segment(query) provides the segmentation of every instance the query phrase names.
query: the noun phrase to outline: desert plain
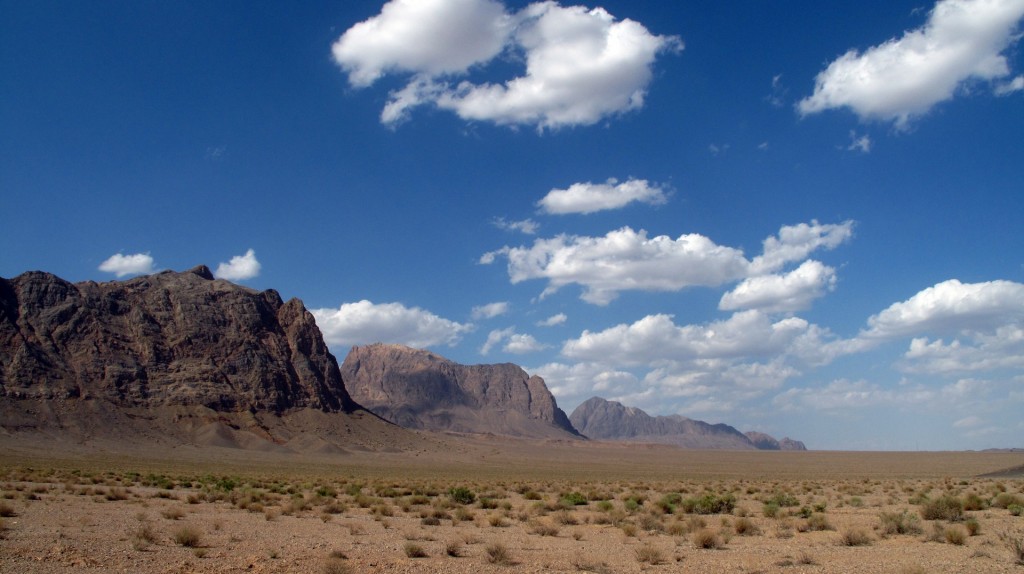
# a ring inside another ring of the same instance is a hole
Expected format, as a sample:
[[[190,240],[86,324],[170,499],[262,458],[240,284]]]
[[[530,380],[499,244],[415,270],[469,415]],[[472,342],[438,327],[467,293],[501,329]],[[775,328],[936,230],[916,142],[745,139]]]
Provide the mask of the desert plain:
[[[174,573],[253,572],[341,573],[352,572],[536,572],[855,573],[1024,572],[1024,454],[1017,452],[830,452],[702,451],[626,443],[511,439],[506,437],[418,433],[418,441],[402,448],[355,449],[350,452],[290,454],[208,446],[148,446],[107,441],[84,444],[5,439],[0,446],[0,573],[110,572]]]

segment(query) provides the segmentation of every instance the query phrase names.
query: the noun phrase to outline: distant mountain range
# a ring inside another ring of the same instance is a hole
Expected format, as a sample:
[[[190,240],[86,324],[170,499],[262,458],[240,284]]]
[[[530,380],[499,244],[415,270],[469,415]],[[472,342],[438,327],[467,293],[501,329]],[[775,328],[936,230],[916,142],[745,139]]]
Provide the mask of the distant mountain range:
[[[780,441],[760,432],[743,433],[726,424],[711,424],[677,415],[652,417],[642,410],[594,396],[577,407],[570,416],[573,426],[585,436],[594,439],[669,444],[685,448],[704,449],[807,450],[802,442],[785,438]]]
[[[538,439],[593,439],[671,444],[686,448],[804,450],[803,443],[752,432],[744,434],[725,424],[710,424],[676,415],[652,417],[642,411],[596,397],[583,403],[567,418],[542,380],[513,364],[463,366],[428,351],[384,343],[353,347],[340,368],[310,314],[298,298],[284,302],[275,290],[257,291],[215,278],[207,267],[199,266],[184,272],[167,271],[124,281],[71,283],[44,272],[28,272],[9,280],[0,278],[0,436],[34,432],[77,441],[99,438],[266,449],[341,451],[351,447],[390,445],[394,449],[417,436],[400,428],[440,432],[479,433]]]

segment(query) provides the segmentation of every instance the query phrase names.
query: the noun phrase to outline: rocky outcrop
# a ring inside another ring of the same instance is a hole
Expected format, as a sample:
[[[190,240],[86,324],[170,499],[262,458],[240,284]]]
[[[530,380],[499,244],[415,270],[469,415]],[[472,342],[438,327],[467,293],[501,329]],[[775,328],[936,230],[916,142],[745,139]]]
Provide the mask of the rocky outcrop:
[[[763,450],[803,451],[807,450],[804,443],[786,437],[780,440],[778,440],[767,434],[755,431],[747,431],[746,435],[758,449]]]
[[[685,448],[747,450],[766,448],[762,445],[774,445],[773,451],[781,449],[780,442],[762,433],[754,433],[765,439],[760,442],[726,424],[711,424],[677,415],[652,417],[641,409],[625,406],[618,402],[608,401],[599,397],[592,397],[577,407],[569,418],[572,423],[583,435],[593,439],[671,444]]]
[[[313,317],[297,298],[284,303],[276,290],[256,291],[214,278],[208,267],[200,266],[185,272],[164,272],[125,281],[70,283],[46,272],[28,272],[10,280],[0,278],[0,396],[8,400],[98,401],[119,408],[201,407],[217,413],[264,412],[279,414],[300,409],[347,413],[360,409],[347,393],[335,358],[330,354]]]
[[[536,438],[562,438],[579,436],[539,376],[530,376],[518,366],[509,364],[463,366],[431,352],[398,345],[374,344],[353,347],[341,366],[342,375],[354,400],[376,414],[401,426],[417,429],[471,433],[485,433]]]

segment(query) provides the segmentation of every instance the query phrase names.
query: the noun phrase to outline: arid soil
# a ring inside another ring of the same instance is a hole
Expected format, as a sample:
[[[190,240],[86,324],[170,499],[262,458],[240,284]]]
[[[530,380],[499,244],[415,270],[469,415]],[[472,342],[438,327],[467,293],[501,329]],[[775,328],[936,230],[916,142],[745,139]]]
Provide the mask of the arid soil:
[[[986,479],[977,476],[1021,466],[1020,453],[867,453],[702,452],[619,444],[519,441],[489,437],[425,435],[416,451],[362,452],[339,456],[293,456],[218,448],[147,450],[135,447],[95,444],[45,451],[32,442],[0,442],[0,573],[75,572],[288,572],[311,573],[374,572],[822,572],[849,573],[1024,572],[1024,515],[1024,479],[1017,473]]]

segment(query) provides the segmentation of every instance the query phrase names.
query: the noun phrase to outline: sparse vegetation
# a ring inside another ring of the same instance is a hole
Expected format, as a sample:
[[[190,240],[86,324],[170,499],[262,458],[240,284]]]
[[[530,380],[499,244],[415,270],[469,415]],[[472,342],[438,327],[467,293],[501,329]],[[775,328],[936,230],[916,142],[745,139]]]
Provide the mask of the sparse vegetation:
[[[494,543],[489,545],[485,549],[487,562],[500,565],[512,565],[514,562],[511,551],[506,546],[500,543]]]
[[[945,495],[937,499],[925,501],[921,509],[922,518],[926,520],[939,520],[958,521],[963,519],[964,515],[964,509],[962,501],[956,496]]]
[[[654,565],[665,563],[665,557],[662,551],[650,544],[644,544],[635,550],[636,558],[638,562]]]
[[[185,525],[178,528],[174,531],[173,538],[174,542],[181,546],[192,548],[198,548],[201,544],[202,534],[198,528],[189,525]]]
[[[846,529],[842,532],[840,540],[841,544],[845,546],[864,546],[872,544],[872,538],[864,529],[856,527]]]

